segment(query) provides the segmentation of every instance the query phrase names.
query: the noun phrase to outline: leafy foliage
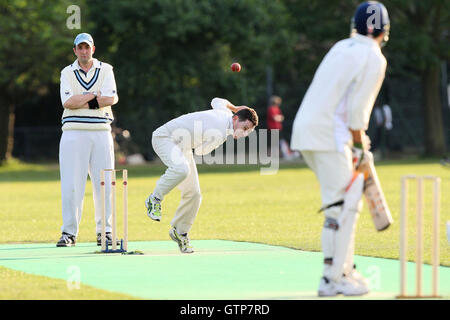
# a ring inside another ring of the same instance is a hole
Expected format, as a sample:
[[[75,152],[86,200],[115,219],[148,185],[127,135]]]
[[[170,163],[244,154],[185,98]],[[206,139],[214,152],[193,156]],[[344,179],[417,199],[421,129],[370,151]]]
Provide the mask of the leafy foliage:
[[[336,41],[348,37],[350,30],[350,20],[360,1],[317,0],[313,1],[289,0],[168,0],[90,1],[0,0],[0,108],[2,120],[8,112],[14,114],[14,106],[23,106],[27,101],[27,108],[60,114],[61,108],[55,93],[58,89],[60,70],[75,59],[71,49],[74,36],[80,32],[90,32],[94,37],[96,48],[95,57],[114,65],[120,100],[115,108],[117,126],[129,129],[143,153],[150,153],[149,139],[152,131],[166,121],[183,113],[206,109],[214,96],[226,97],[234,103],[253,106],[258,112],[263,127],[268,92],[267,76],[272,71],[274,93],[283,97],[283,111],[286,117],[285,126],[287,133],[303,96],[321,59]],[[424,73],[441,61],[449,61],[450,47],[448,24],[450,11],[450,2],[443,0],[423,1],[383,0],[391,19],[391,40],[383,50],[388,60],[386,83],[422,82],[421,87],[437,74],[435,70],[424,78]],[[82,30],[70,30],[66,27],[67,7],[73,4],[80,5],[82,16]],[[6,122],[0,121],[0,155],[7,135]],[[442,107],[432,99],[423,99],[427,101],[426,113]],[[237,60],[244,67],[240,73],[232,73],[229,66]],[[44,96],[55,95],[54,104],[39,106]],[[436,136],[442,134],[432,127],[423,134],[434,140]],[[421,96],[436,95],[437,89],[431,85]],[[402,95],[394,86],[389,95]],[[411,105],[403,100],[399,105]]]
[[[289,43],[291,39],[283,18],[287,13],[281,2],[257,0],[249,1],[196,1],[192,0],[180,1],[159,0],[155,1],[132,1],[108,3],[98,0],[91,3],[91,12],[95,12],[95,18],[100,28],[94,31],[94,38],[99,52],[103,50],[104,56],[115,68],[119,90],[120,105],[116,110],[119,123],[139,133],[138,140],[143,141],[148,139],[154,129],[165,121],[185,113],[208,108],[210,100],[215,96],[225,97],[237,104],[255,105],[259,97],[265,95],[265,68],[267,64],[280,64],[288,50],[278,50],[277,45]],[[238,74],[232,73],[229,66],[235,61],[239,61],[244,69]]]
[[[0,7],[1,16],[0,23],[0,71],[0,88],[2,88],[2,94],[15,95],[14,98],[20,99],[22,94],[29,93],[43,92],[43,86],[59,81],[59,71],[57,61],[65,62],[71,55],[70,49],[72,40],[70,30],[64,27],[67,19],[66,8],[70,5],[70,1],[63,1],[53,2],[42,0],[26,1],[28,0],[14,1],[0,0]]]

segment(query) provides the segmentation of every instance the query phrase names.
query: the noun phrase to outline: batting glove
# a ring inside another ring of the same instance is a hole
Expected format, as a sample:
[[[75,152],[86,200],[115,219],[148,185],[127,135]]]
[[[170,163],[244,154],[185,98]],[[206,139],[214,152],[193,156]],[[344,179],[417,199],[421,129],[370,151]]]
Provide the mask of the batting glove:
[[[352,148],[352,156],[354,168],[357,169],[363,161],[364,159],[365,151],[363,148],[363,147],[362,143],[354,143],[354,145]]]

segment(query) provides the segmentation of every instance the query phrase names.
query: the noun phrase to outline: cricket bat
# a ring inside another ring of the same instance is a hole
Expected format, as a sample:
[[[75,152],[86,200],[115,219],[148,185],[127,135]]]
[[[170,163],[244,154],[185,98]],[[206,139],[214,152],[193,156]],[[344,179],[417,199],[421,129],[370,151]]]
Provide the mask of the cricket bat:
[[[376,172],[373,159],[373,156],[371,152],[366,152],[367,159],[361,163],[357,170],[363,173],[365,178],[364,187],[364,193],[375,227],[378,231],[382,231],[388,228],[393,222],[393,220]]]

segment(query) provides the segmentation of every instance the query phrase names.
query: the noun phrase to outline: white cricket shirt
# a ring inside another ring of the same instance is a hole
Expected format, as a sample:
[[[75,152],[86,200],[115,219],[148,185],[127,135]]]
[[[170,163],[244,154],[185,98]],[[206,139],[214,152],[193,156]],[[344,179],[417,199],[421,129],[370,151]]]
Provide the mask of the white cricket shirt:
[[[319,66],[301,104],[294,121],[291,142],[291,148],[295,150],[336,151],[343,151],[344,145],[352,139],[349,128],[355,130],[367,130],[372,109],[384,78],[387,63],[377,42],[366,36],[356,34],[349,38],[337,42],[326,55]]]
[[[212,110],[189,113],[176,118],[168,122],[154,131],[153,136],[165,136],[170,135],[179,146],[184,150],[194,149],[195,154],[200,155],[204,155],[209,153],[225,142],[228,135],[232,135],[234,131],[232,121],[233,113],[227,108],[228,100],[220,98],[214,98],[211,102]]]

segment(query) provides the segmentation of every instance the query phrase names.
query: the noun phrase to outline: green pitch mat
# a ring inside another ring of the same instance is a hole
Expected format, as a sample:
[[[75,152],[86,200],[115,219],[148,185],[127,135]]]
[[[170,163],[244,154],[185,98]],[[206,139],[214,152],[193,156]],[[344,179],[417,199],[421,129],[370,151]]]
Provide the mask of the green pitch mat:
[[[144,255],[94,254],[100,249],[93,243],[79,243],[76,247],[66,248],[57,248],[52,244],[16,244],[0,245],[0,266],[37,275],[66,280],[69,290],[77,290],[77,281],[96,288],[125,294],[144,299],[309,299],[316,299],[318,283],[321,275],[322,252],[308,252],[282,247],[255,243],[215,240],[193,240],[192,244],[197,252],[193,254],[181,254],[173,241],[131,242],[128,250],[141,250]],[[355,261],[361,273],[369,279],[372,292],[364,298],[375,299],[391,299],[398,293],[399,266],[397,260],[375,258],[356,256]],[[450,267],[440,267],[440,292],[447,300],[450,295]],[[431,267],[426,265],[424,269],[424,293],[431,292]],[[414,293],[414,263],[408,263],[409,292]]]

